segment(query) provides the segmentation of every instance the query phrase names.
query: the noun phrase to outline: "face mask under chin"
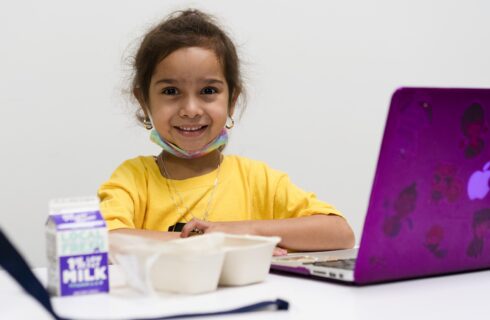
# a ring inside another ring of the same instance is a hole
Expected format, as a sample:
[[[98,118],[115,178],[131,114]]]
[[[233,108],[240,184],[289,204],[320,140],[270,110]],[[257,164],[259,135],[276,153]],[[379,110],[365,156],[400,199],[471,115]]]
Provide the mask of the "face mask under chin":
[[[206,155],[218,149],[222,150],[228,141],[228,135],[227,130],[223,128],[219,135],[212,141],[199,150],[188,151],[183,149],[176,145],[162,138],[159,134],[155,129],[151,130],[150,135],[151,141],[160,146],[165,151],[177,157],[187,159],[192,159],[201,157]]]

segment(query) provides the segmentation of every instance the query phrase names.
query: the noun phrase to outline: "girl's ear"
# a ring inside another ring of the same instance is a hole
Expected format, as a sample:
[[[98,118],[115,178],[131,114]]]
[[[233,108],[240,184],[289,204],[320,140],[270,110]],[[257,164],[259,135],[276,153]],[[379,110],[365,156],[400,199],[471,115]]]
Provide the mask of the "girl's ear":
[[[150,117],[149,116],[149,111],[142,93],[140,88],[137,87],[133,89],[133,94],[137,100],[144,113],[146,118]]]
[[[235,108],[238,98],[239,94],[235,94],[231,100],[228,110],[229,114],[229,116],[233,116]]]

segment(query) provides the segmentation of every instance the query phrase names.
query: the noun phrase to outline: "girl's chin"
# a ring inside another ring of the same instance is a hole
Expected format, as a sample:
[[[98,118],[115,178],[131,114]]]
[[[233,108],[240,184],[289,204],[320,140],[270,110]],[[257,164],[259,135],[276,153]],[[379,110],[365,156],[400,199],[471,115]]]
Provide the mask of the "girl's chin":
[[[199,151],[207,145],[206,143],[202,143],[196,144],[195,143],[191,144],[183,142],[179,143],[178,141],[177,143],[175,143],[178,147],[190,153]]]
[[[174,133],[168,138],[164,138],[168,141],[179,147],[181,149],[191,153],[194,152],[199,151],[206,147],[214,139],[208,134],[203,134],[196,137],[190,137]]]

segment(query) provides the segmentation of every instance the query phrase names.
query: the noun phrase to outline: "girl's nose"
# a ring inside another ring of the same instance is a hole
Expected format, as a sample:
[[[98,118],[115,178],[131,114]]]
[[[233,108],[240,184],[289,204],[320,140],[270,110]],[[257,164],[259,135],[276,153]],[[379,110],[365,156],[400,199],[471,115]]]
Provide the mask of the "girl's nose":
[[[179,111],[179,116],[183,117],[194,118],[202,115],[203,111],[201,107],[198,99],[191,97],[188,98],[183,101]]]

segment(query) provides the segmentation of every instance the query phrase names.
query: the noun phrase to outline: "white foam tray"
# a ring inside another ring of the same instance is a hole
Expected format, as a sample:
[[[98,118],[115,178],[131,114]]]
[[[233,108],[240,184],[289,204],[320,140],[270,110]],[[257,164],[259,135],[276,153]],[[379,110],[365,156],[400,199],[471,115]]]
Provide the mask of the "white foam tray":
[[[201,293],[216,290],[218,286],[237,286],[255,283],[263,281],[268,273],[274,248],[280,241],[280,237],[267,237],[244,235],[232,235],[220,233],[214,233],[189,238],[166,241],[153,240],[131,235],[109,234],[110,257],[112,261],[119,264],[124,271],[129,285],[138,290],[148,292],[155,290],[160,291],[191,294]]]

